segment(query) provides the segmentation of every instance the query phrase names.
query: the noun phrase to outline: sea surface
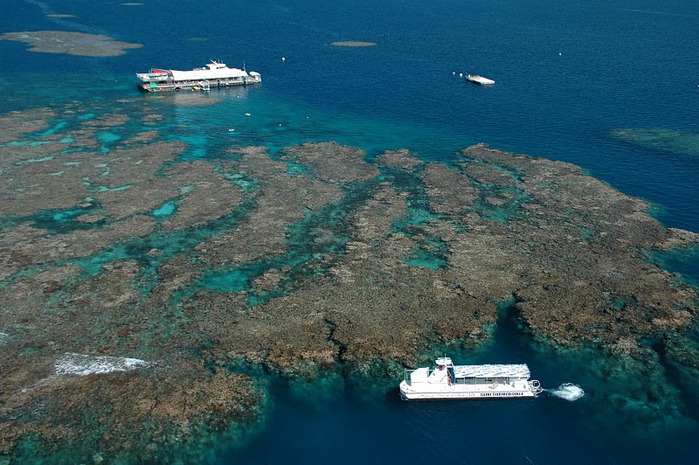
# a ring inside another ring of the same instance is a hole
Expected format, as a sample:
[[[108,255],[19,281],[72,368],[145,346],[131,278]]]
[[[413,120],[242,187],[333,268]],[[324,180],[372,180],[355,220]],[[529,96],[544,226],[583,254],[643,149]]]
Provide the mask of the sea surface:
[[[499,149],[574,163],[625,193],[650,201],[655,216],[666,226],[699,232],[699,87],[699,2],[692,0],[341,0],[326,2],[307,0],[229,0],[211,3],[186,0],[145,0],[129,3],[118,0],[3,0],[0,32],[60,30],[100,34],[144,46],[115,57],[86,57],[28,52],[26,44],[0,40],[0,113],[67,102],[149,98],[160,111],[166,107],[178,124],[157,129],[189,144],[186,158],[216,158],[229,146],[262,145],[276,151],[290,145],[312,141],[335,141],[364,149],[371,157],[393,148],[408,148],[422,159],[448,161],[462,148],[481,141]],[[260,430],[249,434],[243,444],[224,445],[214,460],[218,463],[371,463],[646,464],[695,461],[699,453],[699,379],[684,379],[669,366],[661,377],[645,378],[641,367],[615,367],[587,352],[556,353],[532,340],[505,311],[491,343],[477,351],[451,354],[457,363],[528,363],[535,378],[552,391],[532,400],[432,403],[400,402],[397,390],[384,388],[401,380],[377,380],[376,386],[330,379],[313,385],[273,380],[271,406]],[[191,69],[213,58],[263,74],[262,86],[210,92],[214,105],[192,106],[137,92],[135,74],[154,68]],[[666,422],[650,421],[649,406],[615,398],[612,393],[643,383],[659,383],[658,395],[682,400]],[[699,251],[693,250],[650,256],[691,283],[699,283]],[[498,82],[491,88],[465,83],[459,73],[481,74]],[[566,388],[556,389],[566,382],[580,386],[586,394],[573,402]],[[335,47],[332,42],[350,40],[375,42],[373,47]],[[673,143],[647,141],[648,130],[659,131]],[[105,146],[117,135],[103,134]]]

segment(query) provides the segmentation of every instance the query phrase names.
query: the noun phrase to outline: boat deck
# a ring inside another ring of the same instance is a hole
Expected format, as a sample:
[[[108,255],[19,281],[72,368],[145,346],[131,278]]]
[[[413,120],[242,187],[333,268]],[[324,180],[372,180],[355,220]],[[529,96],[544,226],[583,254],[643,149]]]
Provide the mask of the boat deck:
[[[482,365],[457,365],[453,367],[454,373],[457,378],[521,378],[528,379],[530,376],[530,370],[526,364],[486,364]]]

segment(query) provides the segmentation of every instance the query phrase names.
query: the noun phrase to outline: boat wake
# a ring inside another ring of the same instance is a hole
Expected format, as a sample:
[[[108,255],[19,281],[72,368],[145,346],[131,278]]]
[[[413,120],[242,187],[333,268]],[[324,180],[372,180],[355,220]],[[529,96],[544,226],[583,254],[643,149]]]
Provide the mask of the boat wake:
[[[54,367],[56,375],[73,375],[84,376],[92,374],[101,374],[119,371],[127,371],[150,366],[150,363],[140,359],[108,356],[94,356],[72,353],[66,353],[55,362]]]
[[[554,389],[546,389],[546,393],[547,392],[555,396],[571,402],[579,399],[585,395],[584,390],[578,385],[571,383],[565,383]]]

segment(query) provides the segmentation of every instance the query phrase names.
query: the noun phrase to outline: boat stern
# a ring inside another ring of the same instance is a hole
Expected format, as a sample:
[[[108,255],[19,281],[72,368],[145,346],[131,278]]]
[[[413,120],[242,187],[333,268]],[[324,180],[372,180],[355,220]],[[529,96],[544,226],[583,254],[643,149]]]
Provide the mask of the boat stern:
[[[261,83],[262,78],[260,73],[253,71],[251,71],[247,74],[249,75],[248,82],[251,83]]]
[[[406,388],[407,384],[405,381],[402,381],[399,385],[399,390],[400,396],[402,400],[407,400],[405,388]]]

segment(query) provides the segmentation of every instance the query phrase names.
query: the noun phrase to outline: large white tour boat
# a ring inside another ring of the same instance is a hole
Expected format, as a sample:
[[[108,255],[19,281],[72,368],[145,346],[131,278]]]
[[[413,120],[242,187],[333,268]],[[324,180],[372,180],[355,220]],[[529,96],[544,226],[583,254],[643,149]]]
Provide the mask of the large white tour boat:
[[[185,71],[154,69],[147,73],[136,73],[137,78],[141,81],[139,88],[144,91],[155,92],[193,90],[207,90],[213,87],[235,86],[242,85],[256,84],[261,82],[261,75],[255,71],[248,72],[244,69],[230,68],[223,63],[211,60],[204,68],[196,68],[190,71]]]
[[[406,370],[404,379],[399,385],[401,398],[405,400],[469,399],[482,399],[534,397],[543,391],[538,380],[530,380],[530,372],[527,364],[495,364],[473,365],[454,365],[451,358],[445,356],[437,359],[433,368],[419,368],[415,370]]]

